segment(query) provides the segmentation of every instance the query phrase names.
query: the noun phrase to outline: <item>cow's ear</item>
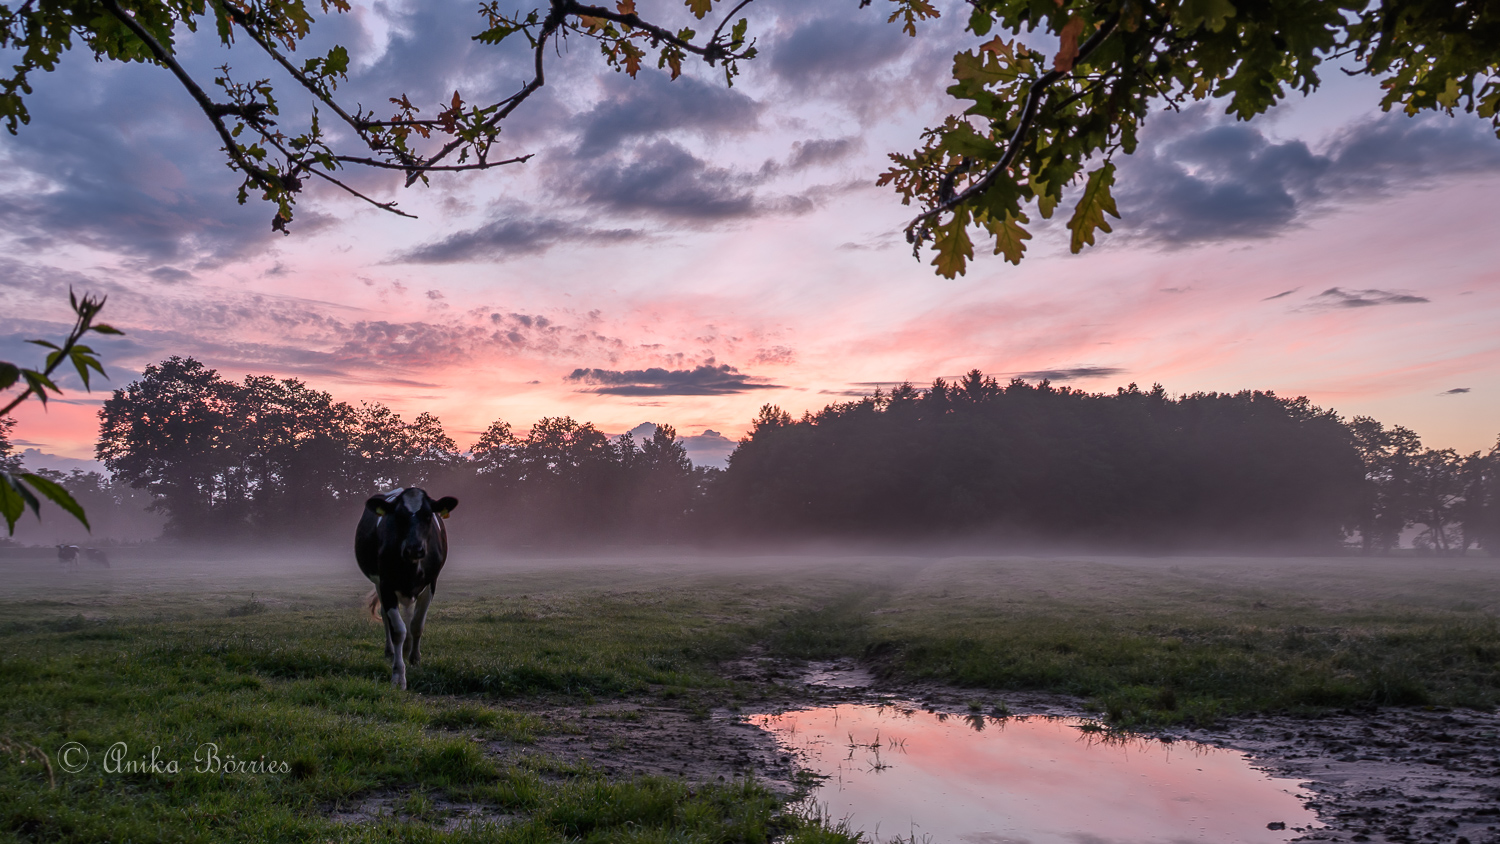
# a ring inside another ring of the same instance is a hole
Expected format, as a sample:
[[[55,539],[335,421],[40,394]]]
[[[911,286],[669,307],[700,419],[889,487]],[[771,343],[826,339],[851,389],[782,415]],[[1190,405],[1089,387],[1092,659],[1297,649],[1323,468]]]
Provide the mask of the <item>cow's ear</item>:
[[[368,499],[366,503],[366,508],[373,511],[379,516],[384,516],[389,508],[384,496],[376,495]]]
[[[442,518],[446,519],[458,503],[457,499],[450,496],[446,496],[435,502],[433,508]]]

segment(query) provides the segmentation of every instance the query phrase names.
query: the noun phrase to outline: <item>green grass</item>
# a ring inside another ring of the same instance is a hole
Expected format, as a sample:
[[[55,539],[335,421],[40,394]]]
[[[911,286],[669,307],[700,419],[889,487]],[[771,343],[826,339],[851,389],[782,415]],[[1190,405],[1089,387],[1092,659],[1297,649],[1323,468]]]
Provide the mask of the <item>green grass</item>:
[[[162,621],[87,621],[75,616],[14,626],[0,637],[0,718],[9,744],[49,752],[72,740],[91,750],[92,763],[84,776],[56,771],[53,789],[39,764],[12,753],[0,767],[0,836],[23,840],[200,841],[255,840],[758,841],[799,828],[764,787],[746,782],[692,789],[682,782],[649,778],[611,782],[584,770],[531,770],[498,765],[481,751],[476,738],[530,742],[547,727],[539,718],[504,706],[504,700],[539,696],[606,697],[652,689],[722,686],[708,666],[741,647],[748,630],[713,630],[680,602],[649,599],[558,600],[530,610],[535,603],[451,607],[429,627],[428,661],[412,671],[411,692],[390,687],[378,626],[348,610],[264,611]],[[521,820],[480,830],[441,831],[429,795],[480,804],[495,815],[522,815]],[[406,794],[400,818],[353,826],[335,825],[325,809],[385,791]],[[130,760],[160,749],[160,759],[178,761],[178,773],[100,773],[104,749],[124,741]],[[217,758],[286,763],[274,774],[198,772],[208,742],[218,745]]]
[[[23,581],[0,603],[0,840],[45,841],[767,841],[850,841],[837,824],[793,817],[753,781],[697,787],[672,779],[607,779],[591,771],[529,755],[526,766],[507,766],[484,754],[482,741],[534,742],[550,725],[526,711],[532,704],[654,695],[700,717],[755,693],[722,677],[716,666],[757,644],[792,658],[859,657],[896,679],[933,679],[971,688],[1045,690],[1081,695],[1120,726],[1206,721],[1233,713],[1374,705],[1494,706],[1500,699],[1500,587],[1490,567],[1459,562],[1054,560],[896,559],[659,563],[655,568],[577,564],[455,577],[433,605],[421,666],[410,670],[408,693],[391,689],[379,626],[358,611],[359,581],[293,590],[258,581],[208,594],[176,581]],[[134,760],[153,750],[180,763],[179,774],[99,773],[100,754],[120,741]],[[218,744],[220,758],[285,763],[284,774],[197,774],[193,755],[205,741]],[[84,775],[55,771],[53,788],[33,748],[51,756],[68,740],[86,745],[94,760]],[[352,826],[336,824],[329,813],[376,798],[391,800],[392,812]],[[456,803],[479,805],[495,824],[445,829]],[[976,693],[971,704],[1003,711],[999,697]]]

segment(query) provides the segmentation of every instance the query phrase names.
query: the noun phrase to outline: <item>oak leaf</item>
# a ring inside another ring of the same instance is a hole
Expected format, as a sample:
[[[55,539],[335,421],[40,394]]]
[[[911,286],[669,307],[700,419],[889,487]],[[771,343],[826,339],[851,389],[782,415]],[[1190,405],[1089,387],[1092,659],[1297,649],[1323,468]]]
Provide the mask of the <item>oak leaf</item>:
[[[1054,59],[1053,70],[1062,73],[1067,73],[1072,71],[1078,52],[1078,41],[1084,27],[1084,22],[1082,18],[1076,15],[1069,19],[1060,33],[1060,45],[1059,50]]]
[[[934,243],[936,254],[932,262],[940,275],[950,279],[965,273],[967,260],[973,258],[973,247],[966,228],[967,214],[958,214],[945,225],[937,227]]]
[[[1018,219],[1007,210],[1004,221],[989,220],[985,222],[986,228],[996,237],[995,254],[1003,255],[1005,260],[1013,264],[1019,265],[1026,249],[1025,240],[1031,239],[1032,235],[1019,224],[1029,221],[1023,213]]]
[[[1107,233],[1112,231],[1105,214],[1118,218],[1120,217],[1110,190],[1114,179],[1115,165],[1107,162],[1103,167],[1089,174],[1084,191],[1067,226],[1072,231],[1071,252],[1076,254],[1086,245],[1093,245],[1095,241],[1094,233],[1097,228]]]

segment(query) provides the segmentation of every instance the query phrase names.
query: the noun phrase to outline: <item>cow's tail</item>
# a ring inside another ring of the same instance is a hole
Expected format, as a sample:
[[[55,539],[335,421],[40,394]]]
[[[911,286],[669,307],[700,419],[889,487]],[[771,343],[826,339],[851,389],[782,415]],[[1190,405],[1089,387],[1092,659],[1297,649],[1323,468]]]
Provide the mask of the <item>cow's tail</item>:
[[[367,597],[367,605],[370,615],[373,620],[379,621],[381,617],[379,610],[380,606],[380,601],[377,590],[373,588]]]

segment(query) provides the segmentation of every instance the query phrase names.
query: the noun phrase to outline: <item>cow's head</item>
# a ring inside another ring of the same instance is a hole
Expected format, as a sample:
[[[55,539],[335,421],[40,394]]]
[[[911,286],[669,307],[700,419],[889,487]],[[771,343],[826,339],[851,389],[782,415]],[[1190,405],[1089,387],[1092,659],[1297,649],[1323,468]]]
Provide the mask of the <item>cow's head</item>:
[[[367,500],[366,506],[380,517],[377,533],[384,553],[395,553],[404,561],[415,565],[420,576],[430,546],[435,540],[437,518],[445,518],[458,504],[457,498],[447,497],[434,500],[424,490],[417,488],[405,488],[387,494],[374,496]]]

